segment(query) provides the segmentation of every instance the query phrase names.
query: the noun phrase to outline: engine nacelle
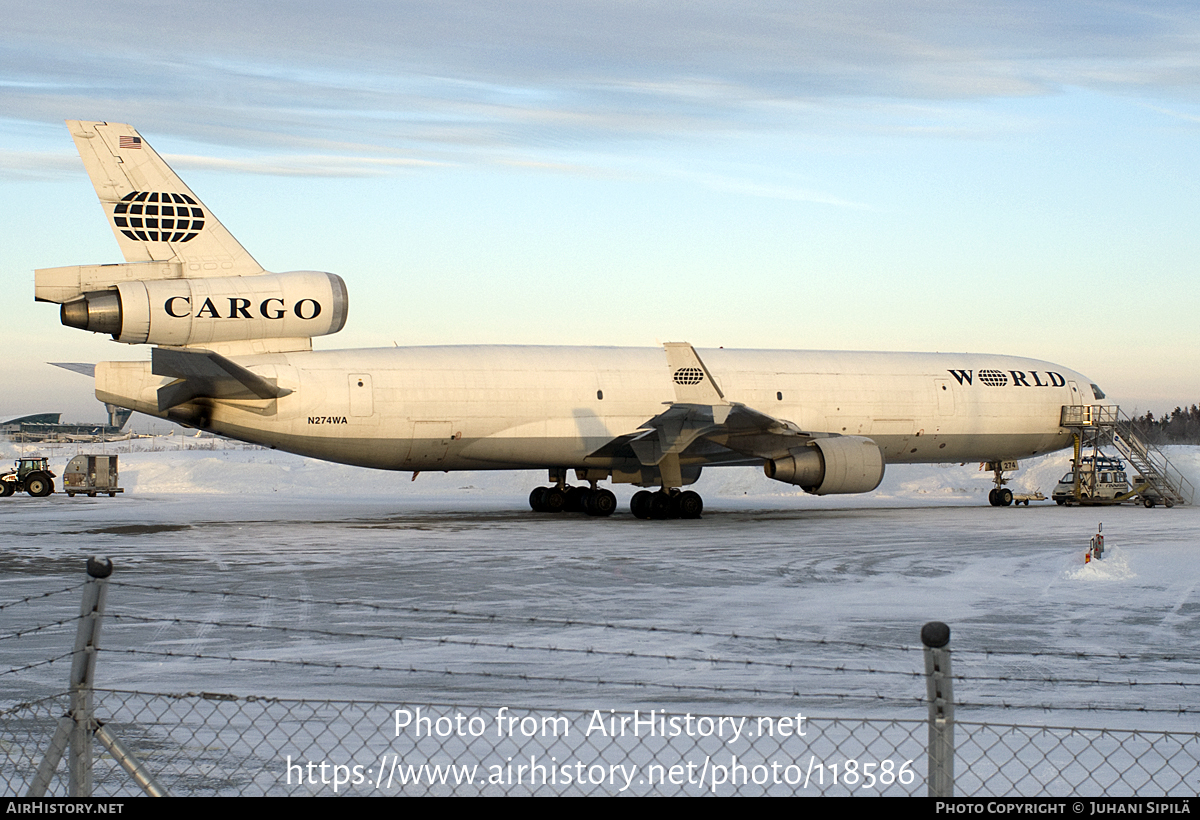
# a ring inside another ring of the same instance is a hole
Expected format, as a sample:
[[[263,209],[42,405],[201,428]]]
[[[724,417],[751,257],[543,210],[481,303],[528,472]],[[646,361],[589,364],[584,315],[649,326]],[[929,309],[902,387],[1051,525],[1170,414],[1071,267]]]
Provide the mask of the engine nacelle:
[[[854,436],[835,436],[826,438],[813,439],[808,446],[791,450],[786,457],[767,461],[764,468],[767,476],[772,479],[800,486],[807,492],[819,495],[871,492],[881,483],[884,472],[884,458],[877,444],[869,438]]]
[[[233,277],[123,281],[108,289],[88,292],[61,305],[61,324],[95,332],[111,334],[115,340],[131,344],[145,343],[177,346],[260,339],[310,338],[339,332],[345,324],[348,310],[348,294],[343,280],[335,274],[309,271]]]

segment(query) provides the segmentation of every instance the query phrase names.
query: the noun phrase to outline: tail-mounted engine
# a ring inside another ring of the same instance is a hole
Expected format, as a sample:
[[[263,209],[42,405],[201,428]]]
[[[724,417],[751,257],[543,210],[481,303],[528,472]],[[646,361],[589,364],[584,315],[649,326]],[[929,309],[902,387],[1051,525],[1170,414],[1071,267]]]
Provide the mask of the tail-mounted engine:
[[[814,439],[805,447],[792,449],[786,457],[766,461],[764,470],[769,478],[800,486],[806,491],[817,495],[871,492],[881,483],[884,472],[884,458],[877,444],[869,438],[854,436],[834,436]]]
[[[37,271],[37,299],[61,303],[61,324],[111,336],[124,343],[181,346],[248,340],[310,338],[339,332],[346,322],[349,298],[343,279],[331,273],[306,271],[212,278],[130,278],[130,274],[145,275],[170,266],[154,264],[77,267]]]

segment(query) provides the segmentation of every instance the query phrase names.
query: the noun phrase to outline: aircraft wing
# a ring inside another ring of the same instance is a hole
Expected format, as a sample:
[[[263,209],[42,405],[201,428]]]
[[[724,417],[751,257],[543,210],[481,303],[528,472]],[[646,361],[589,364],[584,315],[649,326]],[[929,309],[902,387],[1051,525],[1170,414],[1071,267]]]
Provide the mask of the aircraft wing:
[[[283,388],[240,365],[212,351],[153,348],[151,367],[153,375],[175,376],[178,380],[158,389],[158,411],[163,411],[196,398],[239,399],[271,399],[290,394],[291,390]]]
[[[628,447],[644,466],[655,466],[672,456],[676,457],[701,439],[752,459],[780,457],[792,449],[803,445],[815,436],[803,431],[792,422],[769,415],[738,402],[729,402],[692,346],[686,343],[666,343],[664,347],[675,388],[677,401],[669,403],[665,411],[643,423],[636,432],[619,437],[595,452],[592,456],[617,455]]]

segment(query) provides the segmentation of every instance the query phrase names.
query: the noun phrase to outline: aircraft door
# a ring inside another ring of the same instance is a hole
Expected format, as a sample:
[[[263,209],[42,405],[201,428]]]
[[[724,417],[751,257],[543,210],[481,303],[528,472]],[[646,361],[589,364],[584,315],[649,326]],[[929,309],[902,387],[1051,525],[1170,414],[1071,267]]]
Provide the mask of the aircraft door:
[[[370,374],[350,374],[348,380],[350,415],[354,417],[366,417],[374,415],[372,382]]]
[[[955,416],[955,406],[954,395],[948,379],[935,379],[935,390],[937,397],[937,408],[939,416]]]
[[[1080,405],[1085,404],[1082,393],[1080,391],[1078,384],[1073,380],[1068,380],[1068,385],[1071,392],[1071,405]]]

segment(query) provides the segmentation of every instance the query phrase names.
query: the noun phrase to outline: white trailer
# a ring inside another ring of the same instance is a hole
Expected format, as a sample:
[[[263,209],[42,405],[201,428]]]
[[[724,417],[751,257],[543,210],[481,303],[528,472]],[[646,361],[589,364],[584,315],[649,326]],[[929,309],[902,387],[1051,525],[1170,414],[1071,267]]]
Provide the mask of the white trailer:
[[[69,462],[64,472],[64,491],[72,498],[78,493],[85,493],[90,497],[94,497],[99,493],[107,493],[111,498],[124,490],[119,487],[118,474],[118,455],[88,455],[76,455]]]

